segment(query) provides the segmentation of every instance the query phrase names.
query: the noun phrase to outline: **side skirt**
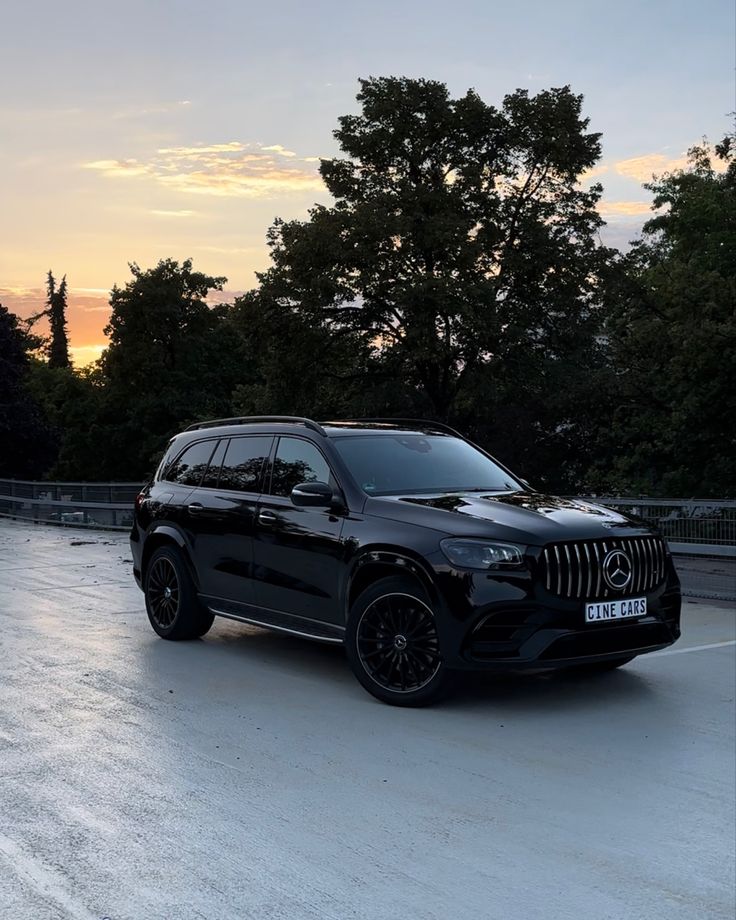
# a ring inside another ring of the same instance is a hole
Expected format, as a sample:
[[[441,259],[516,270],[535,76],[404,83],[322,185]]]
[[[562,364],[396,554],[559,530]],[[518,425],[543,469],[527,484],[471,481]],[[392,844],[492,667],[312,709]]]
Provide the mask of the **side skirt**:
[[[203,597],[203,601],[214,615],[312,640],[332,644],[343,644],[345,629],[337,625],[308,619],[277,611],[258,608],[250,608],[218,599]]]

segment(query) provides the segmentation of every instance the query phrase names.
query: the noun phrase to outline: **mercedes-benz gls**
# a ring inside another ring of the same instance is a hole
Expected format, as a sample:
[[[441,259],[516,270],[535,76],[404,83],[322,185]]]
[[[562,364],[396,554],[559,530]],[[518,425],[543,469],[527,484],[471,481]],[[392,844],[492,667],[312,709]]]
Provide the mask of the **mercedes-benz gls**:
[[[611,670],[641,654],[670,645],[680,636],[680,587],[666,543],[658,533],[640,520],[585,501],[561,499],[537,492],[484,451],[450,429],[435,423],[399,420],[316,422],[303,418],[255,417],[220,420],[195,425],[173,438],[154,477],[138,496],[131,537],[135,577],[143,590],[151,626],[163,638],[175,640],[203,637],[217,615],[343,646],[354,675],[371,694],[387,703],[412,706],[430,703],[443,693],[453,672],[470,669],[571,668]]]

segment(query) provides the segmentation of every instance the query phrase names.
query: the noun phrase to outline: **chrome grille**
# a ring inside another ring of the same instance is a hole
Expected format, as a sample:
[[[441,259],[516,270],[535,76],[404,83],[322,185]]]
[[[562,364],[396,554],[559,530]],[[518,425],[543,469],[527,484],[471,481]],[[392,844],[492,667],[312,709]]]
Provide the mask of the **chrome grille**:
[[[647,593],[661,584],[665,576],[666,548],[662,538],[652,536],[583,541],[554,544],[545,547],[540,558],[541,577],[547,590],[561,597],[574,599],[589,598],[602,598]],[[632,579],[623,591],[612,590],[603,579],[602,562],[611,549],[622,549],[628,553],[632,564]]]

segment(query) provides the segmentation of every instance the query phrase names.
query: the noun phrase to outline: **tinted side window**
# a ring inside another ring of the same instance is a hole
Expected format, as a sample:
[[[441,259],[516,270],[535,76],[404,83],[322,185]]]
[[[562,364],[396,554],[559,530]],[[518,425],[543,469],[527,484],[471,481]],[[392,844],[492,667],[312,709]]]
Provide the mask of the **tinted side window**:
[[[228,444],[228,440],[224,439],[219,441],[217,446],[210,460],[208,468],[201,482],[201,487],[213,488],[217,488],[220,473],[220,469],[223,461],[224,454]]]
[[[273,466],[270,491],[272,495],[288,497],[294,486],[300,483],[317,481],[330,482],[330,469],[321,452],[311,443],[301,439],[286,437],[282,437],[279,442]]]
[[[195,443],[186,448],[176,461],[166,470],[165,479],[182,485],[195,486],[199,484],[206,469],[216,443],[215,439]]]
[[[230,440],[220,474],[219,488],[241,491],[259,491],[260,477],[265,463],[269,455],[273,439],[269,436],[261,437],[254,436],[250,437],[237,437]]]

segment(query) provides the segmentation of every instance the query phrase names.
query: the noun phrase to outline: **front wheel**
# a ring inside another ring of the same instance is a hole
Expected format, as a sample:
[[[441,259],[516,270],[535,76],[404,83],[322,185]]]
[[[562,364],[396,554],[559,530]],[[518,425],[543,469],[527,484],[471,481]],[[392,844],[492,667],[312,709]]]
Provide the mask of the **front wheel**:
[[[346,654],[353,673],[366,690],[380,700],[392,705],[411,707],[429,705],[442,697],[448,689],[449,674],[443,661],[434,613],[431,603],[419,584],[407,578],[398,576],[381,579],[362,592],[351,608],[345,635]]]

